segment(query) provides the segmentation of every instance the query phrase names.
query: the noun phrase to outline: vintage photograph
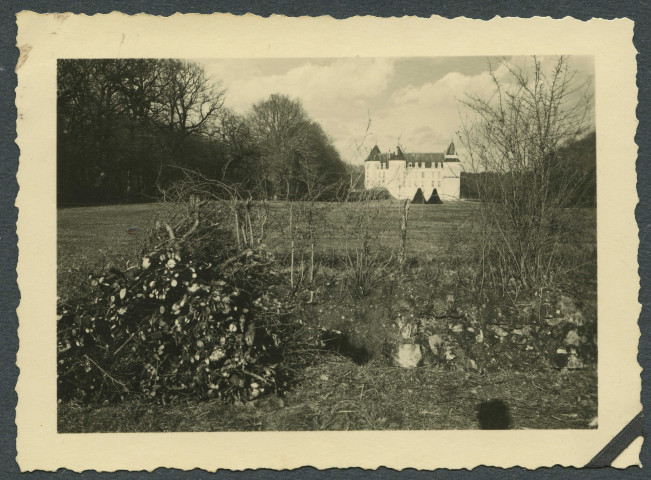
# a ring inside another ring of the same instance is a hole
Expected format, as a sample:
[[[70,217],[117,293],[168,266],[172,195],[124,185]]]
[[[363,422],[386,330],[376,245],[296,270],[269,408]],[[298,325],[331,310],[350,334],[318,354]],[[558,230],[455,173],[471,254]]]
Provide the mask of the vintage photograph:
[[[19,148],[17,211],[19,304],[16,461],[22,471],[152,471],[160,468],[218,470],[330,468],[449,469],[613,465],[616,469],[639,464],[640,438],[631,443],[640,422],[639,303],[636,148],[637,69],[632,20],[524,18],[351,18],[236,15],[87,15],[21,12],[17,20],[16,144]],[[632,432],[625,451],[611,452],[612,441]]]
[[[155,432],[594,429],[598,427],[597,170],[594,56],[558,55],[253,58],[59,58],[56,63],[57,433]]]

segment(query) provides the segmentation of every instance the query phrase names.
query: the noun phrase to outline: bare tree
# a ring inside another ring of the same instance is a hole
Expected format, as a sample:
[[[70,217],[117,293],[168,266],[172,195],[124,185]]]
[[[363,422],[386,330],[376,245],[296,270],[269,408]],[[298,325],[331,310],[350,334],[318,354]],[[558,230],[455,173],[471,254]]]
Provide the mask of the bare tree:
[[[185,141],[191,134],[205,134],[210,129],[214,128],[213,122],[224,105],[225,92],[208,78],[203,67],[195,63],[181,60],[162,60],[160,66],[160,97],[155,111],[158,123],[170,133],[170,139],[173,143],[173,148],[177,155],[182,155]]]
[[[283,95],[273,94],[269,98],[254,105],[249,118],[254,136],[261,150],[261,172],[270,183],[269,188],[270,192],[277,196],[282,194],[289,200],[293,194],[294,180],[301,158],[306,159],[309,155],[307,148],[307,126],[309,122],[308,117],[299,100],[295,100]]]
[[[219,116],[219,127],[215,130],[215,134],[225,148],[223,165],[221,167],[221,173],[220,177],[221,181],[225,180],[227,174],[236,181],[251,177],[251,170],[257,160],[257,148],[254,143],[249,123],[241,116],[228,109],[223,109]]]
[[[504,287],[515,284],[521,287],[535,287],[548,281],[559,260],[559,249],[564,229],[559,227],[562,217],[560,209],[567,206],[581,182],[580,173],[560,152],[587,132],[591,111],[590,84],[578,82],[566,57],[559,57],[550,71],[546,71],[540,59],[534,57],[530,66],[518,66],[506,61],[501,63],[507,74],[500,78],[491,68],[494,90],[492,96],[485,98],[470,95],[462,102],[472,113],[471,120],[466,122],[460,136],[467,153],[480,202],[478,219],[481,223],[483,273],[488,267]]]

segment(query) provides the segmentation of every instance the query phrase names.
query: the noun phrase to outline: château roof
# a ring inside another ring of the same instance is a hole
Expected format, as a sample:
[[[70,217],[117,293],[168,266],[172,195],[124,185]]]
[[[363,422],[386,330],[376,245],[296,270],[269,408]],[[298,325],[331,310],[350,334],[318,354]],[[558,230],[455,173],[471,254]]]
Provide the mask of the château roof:
[[[393,160],[405,160],[405,158],[404,154],[401,149],[400,146],[397,146],[396,151],[395,153],[390,155],[390,159]]]
[[[367,159],[368,160],[379,160],[381,155],[379,148],[376,144],[371,151]]]
[[[413,152],[415,153],[410,153],[406,154],[406,160],[414,162],[443,162],[446,156],[442,153],[419,153]]]
[[[455,151],[454,146],[452,143],[446,152],[434,153],[420,153],[418,152],[404,153],[400,147],[398,147],[395,153],[382,153],[377,145],[374,146],[366,160],[367,161],[375,161],[386,162],[390,160],[403,160],[407,162],[454,162],[459,160],[456,158],[450,158],[446,159],[446,155],[456,155],[456,149]],[[451,154],[447,152],[451,151],[455,153]]]
[[[456,156],[456,149],[453,141],[452,140],[446,152],[446,155],[452,156]]]

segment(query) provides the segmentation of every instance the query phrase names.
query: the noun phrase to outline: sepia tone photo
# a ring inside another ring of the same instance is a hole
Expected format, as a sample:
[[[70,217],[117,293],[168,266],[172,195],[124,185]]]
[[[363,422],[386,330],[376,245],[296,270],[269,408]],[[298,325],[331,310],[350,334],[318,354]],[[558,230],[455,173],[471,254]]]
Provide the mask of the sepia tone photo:
[[[323,430],[548,429],[597,427],[596,154],[592,57],[553,56],[223,60],[129,59],[59,60],[57,66],[58,432]]]
[[[631,21],[417,19],[241,17],[228,15],[171,17],[46,15],[28,13],[19,15],[18,144],[21,150],[18,207],[20,309],[17,460],[22,469],[116,470],[341,467],[437,468],[585,466],[639,413],[637,230],[635,222],[635,62]],[[393,29],[412,32],[405,42],[391,43],[384,33]],[[638,463],[634,447],[618,466]],[[518,45],[506,41],[503,31],[522,39]]]

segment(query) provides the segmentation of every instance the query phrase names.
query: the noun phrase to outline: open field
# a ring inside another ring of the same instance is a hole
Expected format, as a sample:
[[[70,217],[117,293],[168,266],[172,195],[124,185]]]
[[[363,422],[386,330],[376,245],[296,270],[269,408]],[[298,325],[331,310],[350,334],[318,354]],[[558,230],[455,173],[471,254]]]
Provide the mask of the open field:
[[[88,272],[103,269],[112,266],[124,267],[125,262],[138,253],[148,229],[163,209],[169,210],[175,207],[153,204],[121,205],[59,209],[57,221],[58,229],[58,285],[59,295],[65,297],[73,295],[86,280]],[[407,244],[408,254],[423,256],[441,255],[451,248],[460,248],[460,241],[463,237],[463,228],[472,212],[471,204],[458,203],[442,205],[412,205],[410,211]],[[353,239],[345,240],[346,234],[343,227],[348,213],[354,216],[357,205],[352,203],[343,206],[324,204],[318,206],[322,212],[321,218],[325,218],[325,225],[320,225],[316,243],[317,255],[322,259],[331,261],[332,257],[344,254],[347,248],[354,249],[356,243]],[[285,256],[289,250],[290,238],[285,232],[289,216],[288,203],[271,202],[270,206],[267,247],[279,257]],[[373,244],[377,246],[397,244],[398,239],[398,227],[400,219],[400,205],[396,202],[382,202],[382,216],[372,228]],[[297,238],[297,244],[306,252],[306,245]],[[127,232],[135,227],[135,234]]]
[[[119,252],[124,257],[138,249],[139,241],[162,208],[159,203],[69,208],[58,210],[58,247],[60,266],[65,269],[64,263],[74,263],[73,258],[98,264]],[[409,215],[408,249],[425,253],[433,253],[454,245],[454,241],[472,213],[472,203],[452,203],[441,205],[411,205]],[[356,203],[340,205],[323,204],[316,207],[323,211],[329,225],[323,229],[327,235],[322,235],[318,242],[321,253],[326,254],[332,250],[345,249],[343,227],[347,210],[355,210]],[[275,222],[278,228],[270,227],[268,246],[278,253],[287,250],[289,238],[281,234],[283,225],[286,229],[289,216],[288,203],[270,202],[271,223]],[[400,219],[400,203],[387,201],[380,203],[382,210],[381,220],[375,228],[379,240],[383,242],[396,242],[398,238],[398,227]],[[138,232],[131,235],[126,231],[134,226]]]
[[[407,251],[409,268],[398,281],[381,277],[374,290],[360,299],[348,293],[341,257],[356,249],[360,240],[345,229],[360,213],[358,204],[320,205],[322,223],[314,242],[319,265],[314,284],[314,298],[300,312],[304,320],[316,326],[349,331],[375,353],[369,360],[353,362],[350,358],[330,352],[308,352],[311,360],[296,369],[293,386],[283,399],[273,396],[238,405],[225,405],[215,400],[206,401],[186,397],[164,405],[132,398],[120,405],[59,403],[59,432],[140,431],[431,429],[477,429],[477,406],[488,399],[500,399],[510,408],[512,429],[587,428],[597,414],[596,362],[581,369],[567,371],[540,364],[502,367],[505,342],[498,338],[493,368],[470,367],[464,362],[455,366],[430,360],[414,370],[391,367],[379,353],[386,337],[394,334],[396,318],[413,319],[428,315],[450,294],[464,307],[474,301],[471,292],[449,265],[474,245],[469,233],[473,204],[464,203],[437,205],[412,205],[409,212]],[[165,206],[150,204],[60,209],[58,213],[58,294],[64,299],[82,296],[89,287],[88,273],[134,264],[151,223]],[[368,231],[372,247],[387,252],[399,242],[400,204],[386,203]],[[266,244],[286,268],[291,239],[285,232],[291,211],[287,203],[271,203]],[[595,249],[595,210],[563,211],[575,220],[571,249]],[[596,290],[594,280],[582,283],[577,305],[588,319],[596,316]],[[297,261],[309,253],[305,237],[296,237]],[[433,327],[448,335],[456,320],[449,317]],[[507,305],[488,305],[484,313],[506,310]]]
[[[65,292],[76,287],[65,278],[79,280],[74,273],[126,261],[136,254],[148,229],[161,211],[172,207],[154,203],[146,204],[70,208],[58,210],[58,248],[59,290]],[[458,254],[472,243],[468,231],[473,209],[473,203],[460,202],[440,205],[410,205],[407,244],[407,256],[421,259],[444,258],[452,254]],[[356,203],[342,205],[324,204],[318,207],[323,213],[324,224],[317,227],[316,249],[319,256],[324,259],[344,253],[347,248],[354,249],[355,241],[346,238],[344,227],[348,215],[355,215]],[[400,203],[387,201],[380,204],[382,211],[371,230],[373,246],[389,250],[389,246],[397,244],[399,237]],[[270,202],[270,208],[267,247],[281,257],[287,254],[291,240],[286,232],[289,215],[288,203]],[[595,244],[596,216],[594,209],[570,209],[564,213],[572,216],[575,230],[569,233],[574,244]],[[130,235],[127,230],[135,227],[136,231]],[[301,244],[301,239],[297,239],[297,244]]]

